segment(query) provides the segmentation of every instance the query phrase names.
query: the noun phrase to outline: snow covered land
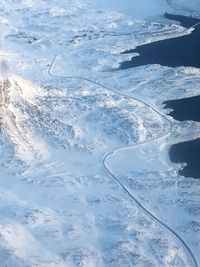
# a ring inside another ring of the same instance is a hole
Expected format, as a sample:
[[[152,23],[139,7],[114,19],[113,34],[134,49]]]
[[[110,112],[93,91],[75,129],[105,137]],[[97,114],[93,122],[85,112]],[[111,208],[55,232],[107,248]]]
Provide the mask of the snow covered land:
[[[157,65],[149,65],[126,70],[117,70],[122,62],[132,58],[134,54],[121,54],[126,50],[133,49],[137,46],[159,40],[190,34],[191,30],[184,29],[178,22],[168,20],[162,15],[166,12],[197,17],[200,13],[200,5],[198,0],[61,0],[1,0],[0,5],[0,186],[0,267],[138,267],[200,267],[200,179],[179,177],[178,172],[185,164],[174,164],[170,162],[168,154],[169,147],[175,143],[199,137],[199,123],[190,121],[179,122],[166,115],[168,111],[163,109],[163,101],[200,94],[200,70],[189,67],[168,68]]]

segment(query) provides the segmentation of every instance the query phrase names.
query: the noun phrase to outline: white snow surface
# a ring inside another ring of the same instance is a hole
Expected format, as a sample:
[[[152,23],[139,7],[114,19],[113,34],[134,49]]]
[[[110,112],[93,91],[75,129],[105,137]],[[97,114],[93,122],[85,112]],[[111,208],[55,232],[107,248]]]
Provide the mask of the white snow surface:
[[[143,19],[151,16],[162,15],[167,11],[172,10],[166,0],[147,0],[149,1],[143,0],[139,0],[141,1],[135,0],[126,0],[126,4],[122,1],[117,1],[117,4],[115,0],[96,0],[94,2],[97,7],[102,8],[106,10],[113,10],[117,11],[122,12],[127,15],[132,17],[135,19]]]
[[[175,142],[198,137],[199,124],[191,122],[179,123],[162,115],[165,111],[161,105],[164,100],[200,94],[200,70],[192,68],[168,68],[157,65],[140,67],[133,70],[114,71],[122,61],[133,56],[120,54],[125,50],[150,42],[178,36],[189,33],[177,23],[162,18],[165,12],[198,16],[200,10],[199,1],[174,0],[128,1],[101,0],[97,1],[87,0],[2,0],[0,4],[0,61],[0,232],[0,267],[97,267],[101,266],[118,267],[136,266],[141,267],[191,267],[200,265],[200,198],[199,194],[200,180],[188,179],[178,176],[178,171],[184,166],[171,163],[168,158],[168,147]]]

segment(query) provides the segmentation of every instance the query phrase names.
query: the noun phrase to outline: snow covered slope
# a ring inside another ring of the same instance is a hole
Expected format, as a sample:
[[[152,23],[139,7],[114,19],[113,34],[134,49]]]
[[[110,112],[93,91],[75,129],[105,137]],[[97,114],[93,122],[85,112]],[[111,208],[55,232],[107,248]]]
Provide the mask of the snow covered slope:
[[[199,1],[195,0],[188,1],[186,0],[168,0],[168,4],[173,7],[174,11],[179,12],[184,12],[185,15],[191,15],[198,16],[199,18],[200,5]]]
[[[95,6],[100,9],[105,10],[121,12],[135,19],[141,19],[153,17],[157,16],[161,16],[166,12],[171,12],[179,14],[192,15],[194,15],[199,16],[200,6],[200,4],[198,0],[193,0],[189,1],[185,0],[147,0],[149,1],[141,0],[128,0],[124,3],[123,1],[117,0],[94,0],[96,1],[92,1]]]
[[[122,61],[133,56],[120,54],[125,50],[133,48],[137,45],[190,33],[178,25],[163,18],[162,14],[167,11],[189,12],[185,3],[179,5],[174,1],[150,0],[147,5],[142,1],[127,1],[126,6],[120,1],[67,0],[63,1],[49,0],[2,0],[0,4],[0,26],[1,30],[0,55],[1,64],[0,93],[0,265],[12,267],[96,267],[103,266],[124,267],[133,266],[144,267],[161,266],[198,267],[198,253],[200,245],[198,181],[190,180],[190,184],[185,185],[184,180],[177,176],[177,170],[182,166],[172,165],[167,158],[167,147],[182,130],[186,139],[192,136],[187,125],[194,129],[192,133],[194,137],[199,124],[173,122],[175,126],[172,131],[172,122],[163,115],[161,103],[172,96],[178,97],[195,94],[190,90],[191,84],[196,87],[195,93],[199,93],[199,71],[191,68],[172,69],[159,66],[146,66],[132,70],[114,71]],[[196,1],[190,8],[196,10],[189,13],[195,15],[198,5]],[[173,217],[175,213],[181,217],[174,222]],[[176,182],[181,179],[181,186]]]
[[[98,0],[94,1],[94,2],[97,7],[102,8],[106,10],[113,10],[121,12],[136,19],[143,19],[151,16],[162,15],[167,11],[168,11],[172,10],[166,0],[151,0],[147,1],[143,0],[137,1],[139,0],[126,0],[126,2],[121,1],[107,0]]]

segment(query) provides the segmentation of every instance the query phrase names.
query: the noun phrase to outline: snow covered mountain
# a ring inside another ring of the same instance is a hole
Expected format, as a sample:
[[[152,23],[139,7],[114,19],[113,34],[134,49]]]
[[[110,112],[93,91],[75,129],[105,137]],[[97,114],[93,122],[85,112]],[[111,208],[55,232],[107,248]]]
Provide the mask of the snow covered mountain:
[[[134,54],[121,54],[126,50],[132,49],[139,45],[167,38],[176,37],[191,33],[177,23],[163,17],[164,12],[198,16],[200,9],[199,1],[172,0],[130,1],[125,4],[121,1],[66,0],[62,1],[50,0],[2,0],[0,4],[0,61],[0,213],[0,267],[54,267],[92,267],[107,266],[119,267],[134,266],[143,267],[162,266],[197,267],[200,261],[198,252],[200,248],[199,180],[190,179],[186,180],[177,174],[182,165],[172,164],[168,158],[168,148],[182,131],[182,140],[197,137],[199,123],[191,122],[179,123],[165,116],[162,104],[164,100],[199,94],[200,73],[198,69],[181,67],[175,69],[156,65],[152,65],[126,70],[116,71],[122,62],[131,58]],[[191,85],[195,90],[191,91]]]

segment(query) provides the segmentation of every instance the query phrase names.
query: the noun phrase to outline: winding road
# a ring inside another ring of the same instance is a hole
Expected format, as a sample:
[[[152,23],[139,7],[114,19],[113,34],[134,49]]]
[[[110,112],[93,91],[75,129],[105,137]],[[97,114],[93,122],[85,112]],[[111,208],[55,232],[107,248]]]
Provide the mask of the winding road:
[[[117,95],[121,96],[126,99],[137,101],[148,107],[164,119],[168,124],[168,130],[158,137],[153,138],[150,140],[145,140],[147,141],[137,143],[133,145],[120,147],[109,151],[104,154],[102,158],[102,162],[106,170],[109,175],[132,200],[136,205],[140,208],[149,216],[161,226],[171,234],[173,235],[176,240],[177,240],[184,250],[190,261],[190,265],[194,267],[199,267],[196,259],[191,249],[178,233],[158,218],[139,201],[129,190],[115,175],[106,163],[108,158],[112,156],[116,152],[118,152],[128,148],[140,146],[141,145],[150,143],[168,136],[171,131],[173,126],[171,121],[164,115],[157,110],[149,104],[141,100],[134,97],[125,95],[94,81],[87,78],[76,76],[78,77],[73,77],[54,75],[52,71],[55,62],[59,55],[55,55],[50,65],[48,71],[49,75],[56,78],[67,79],[75,79],[82,80],[103,88]]]

